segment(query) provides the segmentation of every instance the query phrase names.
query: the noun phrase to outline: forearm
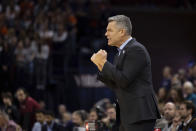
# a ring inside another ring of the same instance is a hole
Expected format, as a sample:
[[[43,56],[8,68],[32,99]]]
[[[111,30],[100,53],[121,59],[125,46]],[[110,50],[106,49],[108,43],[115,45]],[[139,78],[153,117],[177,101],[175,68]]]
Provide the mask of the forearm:
[[[110,88],[115,88],[116,86],[115,82],[108,79],[104,77],[103,76],[101,72],[98,72],[97,77],[97,79],[101,81],[107,86]]]

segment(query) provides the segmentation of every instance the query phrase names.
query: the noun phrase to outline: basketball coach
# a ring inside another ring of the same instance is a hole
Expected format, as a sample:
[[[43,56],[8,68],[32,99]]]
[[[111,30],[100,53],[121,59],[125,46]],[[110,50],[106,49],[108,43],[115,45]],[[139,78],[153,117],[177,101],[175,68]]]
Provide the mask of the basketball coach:
[[[105,35],[107,37],[109,46],[117,46],[118,52],[115,57],[113,64],[107,61],[107,52],[102,49],[92,55],[91,60],[99,69],[98,77],[97,78],[104,83],[109,87],[112,88],[116,95],[120,109],[119,114],[120,112],[120,124],[119,131],[153,131],[156,119],[160,118],[160,114],[157,106],[157,102],[155,96],[152,83],[151,66],[151,62],[150,57],[146,49],[143,45],[136,41],[136,39],[131,36],[132,30],[132,25],[130,20],[128,16],[122,15],[116,15],[108,18],[108,24]]]

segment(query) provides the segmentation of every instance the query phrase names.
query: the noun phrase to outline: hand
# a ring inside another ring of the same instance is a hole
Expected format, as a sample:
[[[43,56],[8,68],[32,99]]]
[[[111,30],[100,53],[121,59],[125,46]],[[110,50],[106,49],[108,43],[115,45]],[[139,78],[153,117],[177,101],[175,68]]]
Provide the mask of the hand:
[[[102,69],[104,65],[107,60],[107,52],[106,51],[101,49],[102,50],[97,51],[99,52],[93,54],[91,58],[91,61],[97,66],[100,71],[102,71]]]

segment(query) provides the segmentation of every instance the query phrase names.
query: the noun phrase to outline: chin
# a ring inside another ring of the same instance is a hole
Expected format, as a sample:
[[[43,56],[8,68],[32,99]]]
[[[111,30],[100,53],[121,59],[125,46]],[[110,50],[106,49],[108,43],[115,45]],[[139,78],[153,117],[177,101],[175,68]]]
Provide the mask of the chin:
[[[109,46],[113,46],[113,43],[108,43]]]

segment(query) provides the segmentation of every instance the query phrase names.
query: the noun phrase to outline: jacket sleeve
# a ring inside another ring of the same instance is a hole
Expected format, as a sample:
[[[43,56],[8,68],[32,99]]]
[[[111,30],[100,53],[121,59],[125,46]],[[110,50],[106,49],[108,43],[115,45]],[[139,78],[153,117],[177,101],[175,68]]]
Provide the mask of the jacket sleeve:
[[[115,88],[116,87],[115,82],[114,82],[109,79],[104,77],[102,72],[98,72],[97,75],[97,79],[101,81],[107,86],[110,88]]]
[[[101,72],[102,73],[104,78],[106,78],[111,81],[113,81],[116,85],[117,87],[122,88],[127,88],[130,83],[135,80],[138,74],[143,70],[147,63],[146,60],[146,55],[144,51],[141,47],[134,47],[127,49],[123,60],[122,61],[121,66],[122,66],[121,70],[120,70],[113,65],[109,62],[107,62],[105,63],[103,68]]]

